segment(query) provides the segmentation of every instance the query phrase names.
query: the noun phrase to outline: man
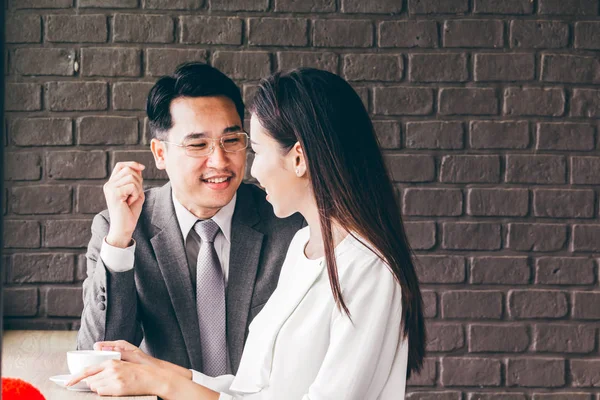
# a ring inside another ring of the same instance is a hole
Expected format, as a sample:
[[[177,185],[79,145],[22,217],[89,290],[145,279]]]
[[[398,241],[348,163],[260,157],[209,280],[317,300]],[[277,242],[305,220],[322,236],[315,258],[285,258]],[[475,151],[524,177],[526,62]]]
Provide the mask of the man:
[[[97,215],[92,223],[92,237],[87,250],[88,276],[83,285],[84,307],[78,339],[78,349],[91,349],[96,341],[123,339],[137,345],[153,356],[214,376],[237,371],[249,325],[274,290],[289,243],[304,221],[298,214],[286,219],[277,219],[260,188],[242,183],[249,138],[242,128],[244,107],[239,90],[233,81],[216,69],[202,63],[188,63],[178,67],[174,74],[159,79],[148,95],[147,112],[153,137],[151,148],[157,168],[166,170],[170,182],[163,187],[142,191],[144,165],[133,162],[117,163],[104,189],[108,209]]]

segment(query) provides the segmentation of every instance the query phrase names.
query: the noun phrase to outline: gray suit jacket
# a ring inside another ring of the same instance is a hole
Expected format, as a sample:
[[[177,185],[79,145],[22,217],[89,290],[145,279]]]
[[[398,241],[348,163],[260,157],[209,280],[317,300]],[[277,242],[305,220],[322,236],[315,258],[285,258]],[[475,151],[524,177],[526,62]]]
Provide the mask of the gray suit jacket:
[[[95,216],[92,225],[92,234],[87,253],[87,278],[83,284],[84,307],[78,338],[78,349],[91,349],[96,341],[123,339],[141,347],[146,352],[160,359],[169,361],[184,367],[202,371],[199,327],[192,284],[183,240],[172,201],[170,183],[162,187],[147,190],[145,202],[133,236],[136,242],[134,269],[124,272],[111,272],[104,266],[99,254],[102,242],[109,229],[109,216],[106,210]],[[232,370],[237,372],[249,324],[266,302],[276,286],[282,264],[292,237],[305,223],[299,213],[283,220],[276,217],[262,190],[252,185],[242,184],[239,189],[232,223],[229,274],[226,303],[227,309],[227,339]]]

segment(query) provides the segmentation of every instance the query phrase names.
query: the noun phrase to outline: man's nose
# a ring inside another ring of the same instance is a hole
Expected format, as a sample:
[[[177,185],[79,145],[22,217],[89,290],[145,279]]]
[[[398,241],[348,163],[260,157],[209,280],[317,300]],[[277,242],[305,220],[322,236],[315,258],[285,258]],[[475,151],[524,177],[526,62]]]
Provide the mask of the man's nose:
[[[222,167],[228,164],[228,155],[220,145],[219,143],[215,143],[212,153],[208,156],[207,165],[210,167]]]

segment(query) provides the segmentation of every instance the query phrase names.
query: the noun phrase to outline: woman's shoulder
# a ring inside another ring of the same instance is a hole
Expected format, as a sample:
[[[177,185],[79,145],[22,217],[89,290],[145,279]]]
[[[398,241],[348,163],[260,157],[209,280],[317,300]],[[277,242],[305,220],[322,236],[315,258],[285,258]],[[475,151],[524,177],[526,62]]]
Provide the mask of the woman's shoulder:
[[[356,234],[351,234],[345,241],[346,250],[337,258],[338,270],[342,284],[345,282],[346,284],[357,283],[366,280],[373,281],[382,280],[390,283],[395,280],[394,276],[388,264],[371,243],[364,238]]]

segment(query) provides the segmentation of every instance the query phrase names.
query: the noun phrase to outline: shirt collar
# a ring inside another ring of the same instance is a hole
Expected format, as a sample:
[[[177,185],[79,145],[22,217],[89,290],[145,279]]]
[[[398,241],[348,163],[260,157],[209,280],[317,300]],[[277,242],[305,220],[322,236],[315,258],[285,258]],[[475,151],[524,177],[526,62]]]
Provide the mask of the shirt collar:
[[[211,219],[218,225],[226,240],[230,243],[232,218],[234,213],[237,196],[237,192],[230,202],[219,210]],[[185,242],[186,239],[190,231],[199,219],[179,202],[176,198],[172,190],[172,199],[174,206],[177,219]]]

